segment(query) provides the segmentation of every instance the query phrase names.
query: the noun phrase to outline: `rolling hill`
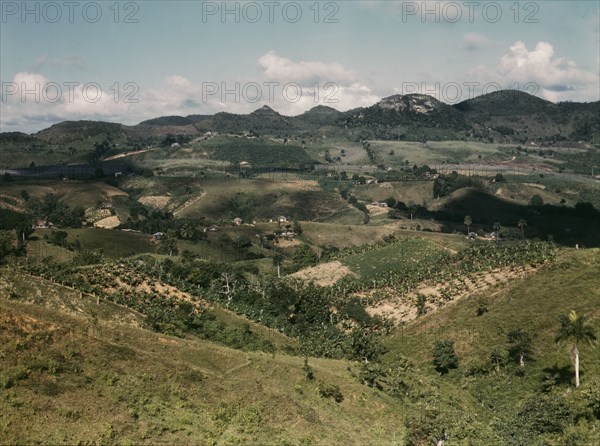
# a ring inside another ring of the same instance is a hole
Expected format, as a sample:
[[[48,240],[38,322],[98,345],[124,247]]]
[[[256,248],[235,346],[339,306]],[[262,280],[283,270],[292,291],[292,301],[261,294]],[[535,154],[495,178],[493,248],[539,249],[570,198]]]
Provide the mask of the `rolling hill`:
[[[371,106],[340,112],[330,107],[319,105],[297,116],[290,117],[282,115],[266,105],[248,114],[221,112],[211,115],[167,116],[147,120],[133,126],[102,122],[82,121],[64,122],[48,128],[26,138],[28,143],[64,144],[92,137],[110,138],[114,141],[129,138],[141,139],[156,138],[174,135],[200,136],[207,132],[232,133],[254,132],[262,135],[287,136],[319,131],[327,135],[351,134],[352,139],[400,139],[408,141],[464,139],[500,141],[521,143],[534,140],[552,143],[564,141],[592,143],[600,131],[600,102],[586,103],[553,103],[524,92],[506,90],[487,94],[450,106],[430,96],[418,94],[392,95]],[[14,133],[0,134],[0,142],[25,142],[24,136],[17,137]]]

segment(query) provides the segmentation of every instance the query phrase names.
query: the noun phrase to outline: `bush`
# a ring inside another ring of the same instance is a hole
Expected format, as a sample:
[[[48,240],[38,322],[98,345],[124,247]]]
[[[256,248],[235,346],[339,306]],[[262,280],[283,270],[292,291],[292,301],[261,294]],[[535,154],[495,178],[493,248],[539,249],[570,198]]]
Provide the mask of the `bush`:
[[[443,374],[447,373],[451,369],[457,369],[459,361],[454,349],[454,342],[450,340],[445,340],[443,341],[435,341],[433,352],[433,363],[436,370]]]
[[[302,369],[304,372],[306,381],[310,381],[314,380],[314,375],[312,367],[308,364],[308,359],[306,358],[305,357],[304,362]]]
[[[332,398],[335,402],[340,403],[344,400],[344,398],[338,385],[335,384],[319,383],[318,388],[319,395],[324,398]]]

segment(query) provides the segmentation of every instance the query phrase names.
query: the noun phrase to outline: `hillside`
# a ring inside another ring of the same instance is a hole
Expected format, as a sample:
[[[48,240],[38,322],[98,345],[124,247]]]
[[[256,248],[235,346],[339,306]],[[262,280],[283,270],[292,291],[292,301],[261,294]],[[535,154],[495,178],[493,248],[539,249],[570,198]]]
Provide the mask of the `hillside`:
[[[269,444],[370,444],[374,441],[388,443],[401,434],[400,419],[401,401],[366,388],[349,376],[344,362],[310,358],[309,363],[315,378],[311,381],[306,381],[302,358],[279,353],[267,354],[234,350],[196,339],[184,339],[161,335],[138,328],[139,320],[136,313],[104,302],[97,306],[94,301],[37,280],[25,291],[19,276],[9,278],[3,273],[0,292],[2,353],[4,365],[1,376],[3,411],[0,435],[6,443],[46,442],[61,443],[95,442],[102,443],[123,443],[132,442],[205,444],[211,442],[222,444],[256,443]],[[343,398],[340,402],[320,395],[319,390],[338,385]],[[16,294],[20,301],[33,299],[37,304],[27,304],[6,299]],[[42,298],[36,297],[36,289],[42,291]],[[366,406],[377,409],[364,413]],[[40,423],[42,411],[45,421]]]
[[[600,102],[578,104],[567,102],[555,104],[524,92],[507,90],[495,92],[464,101],[453,106],[468,118],[480,125],[490,127],[497,132],[514,140],[522,142],[533,139],[554,143],[564,140],[581,141],[593,141],[593,135],[600,133]]]
[[[454,105],[445,104],[430,96],[418,94],[394,95],[384,98],[374,105],[341,112],[330,107],[319,105],[297,116],[284,116],[266,105],[248,114],[237,114],[224,111],[211,115],[166,116],[144,121],[132,126],[126,126],[116,123],[77,121],[56,124],[31,136],[35,141],[16,136],[14,132],[0,137],[5,143],[18,141],[22,143],[67,144],[95,137],[123,142],[128,138],[149,141],[170,135],[201,136],[207,132],[240,134],[246,132],[275,136],[306,135],[316,131],[329,137],[345,136],[352,140],[369,139],[416,141],[430,140],[435,141],[461,139],[523,143],[534,140],[555,144],[566,141],[592,143],[600,130],[600,102],[588,103],[553,103],[521,91],[504,90],[476,97]]]
[[[357,129],[364,139],[395,139],[399,137],[408,140],[424,140],[457,139],[458,135],[463,136],[472,128],[472,124],[456,109],[429,96],[417,94],[396,95],[385,98],[373,106],[351,110],[343,115],[337,123],[338,126],[350,129]]]
[[[347,361],[308,358],[308,369],[301,358],[278,351],[273,354],[235,350],[188,335],[182,338],[145,331],[139,313],[53,284],[4,269],[0,277],[0,334],[4,367],[1,373],[3,411],[2,438],[10,443],[51,442],[64,444],[81,442],[118,443],[145,441],[150,443],[285,444],[383,444],[422,445],[446,438],[446,444],[488,444],[514,446],[537,444],[595,444],[599,441],[600,361],[596,347],[582,346],[582,387],[574,392],[568,349],[553,344],[559,315],[572,309],[586,315],[597,333],[600,328],[599,295],[595,283],[600,271],[600,251],[561,251],[555,262],[534,274],[434,311],[390,332],[385,341],[387,352],[369,366]],[[492,352],[505,349],[507,332],[521,327],[534,333],[533,346],[522,369],[508,356],[494,363]],[[440,338],[454,340],[459,366],[440,376],[431,365],[431,348]],[[486,298],[486,310],[480,317],[475,313],[482,296]],[[282,336],[264,331],[261,336]]]

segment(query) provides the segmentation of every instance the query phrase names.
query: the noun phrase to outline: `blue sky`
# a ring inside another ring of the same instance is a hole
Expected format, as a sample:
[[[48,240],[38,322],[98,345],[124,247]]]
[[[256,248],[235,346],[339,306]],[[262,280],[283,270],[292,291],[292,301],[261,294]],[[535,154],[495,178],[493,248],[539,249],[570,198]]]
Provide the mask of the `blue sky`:
[[[296,115],[321,103],[342,110],[373,104],[384,96],[421,91],[451,104],[499,87],[521,89],[550,100],[595,101],[599,99],[599,1],[578,1],[503,2],[431,1],[274,2],[272,24],[269,19],[269,4],[264,1],[227,2],[225,8],[240,12],[222,16],[224,2],[169,1],[109,2],[81,2],[71,7],[64,2],[14,2],[1,0],[2,16],[0,23],[0,77],[2,84],[0,130],[34,132],[61,120],[96,119],[134,124],[152,117],[175,114],[184,115],[225,111],[246,113],[266,104],[286,115]],[[303,15],[293,24],[298,11]],[[232,93],[221,96],[226,88]]]

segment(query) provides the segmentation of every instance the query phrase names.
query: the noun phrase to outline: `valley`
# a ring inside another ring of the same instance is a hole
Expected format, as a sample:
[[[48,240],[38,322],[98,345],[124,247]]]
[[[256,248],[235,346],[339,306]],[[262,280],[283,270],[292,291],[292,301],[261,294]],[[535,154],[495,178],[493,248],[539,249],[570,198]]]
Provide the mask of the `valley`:
[[[595,339],[600,328],[600,190],[599,103],[552,103],[524,93],[496,92],[451,106],[422,95],[393,95],[373,105],[343,112],[321,105],[299,116],[284,116],[267,106],[245,115],[224,114],[159,117],[133,126],[93,121],[63,122],[34,134],[1,133],[0,200],[0,439],[7,444],[103,444],[468,445],[591,445],[600,443],[600,357]],[[581,329],[581,386],[577,386],[571,355],[575,329]]]

